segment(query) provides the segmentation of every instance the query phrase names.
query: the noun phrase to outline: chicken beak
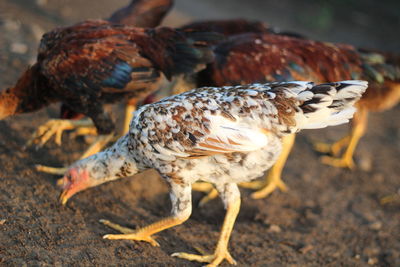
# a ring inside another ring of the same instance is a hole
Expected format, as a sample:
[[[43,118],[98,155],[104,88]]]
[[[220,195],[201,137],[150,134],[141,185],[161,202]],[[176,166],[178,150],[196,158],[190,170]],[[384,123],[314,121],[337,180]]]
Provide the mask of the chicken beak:
[[[68,190],[64,190],[61,194],[59,198],[59,202],[60,201],[62,205],[65,205],[67,202],[70,196],[68,194]]]
[[[57,186],[63,189],[63,190],[59,197],[59,201],[60,201],[62,205],[64,205],[66,204],[68,200],[72,195],[70,192],[71,191],[70,188],[71,186],[67,181],[65,177],[64,177],[57,180]]]

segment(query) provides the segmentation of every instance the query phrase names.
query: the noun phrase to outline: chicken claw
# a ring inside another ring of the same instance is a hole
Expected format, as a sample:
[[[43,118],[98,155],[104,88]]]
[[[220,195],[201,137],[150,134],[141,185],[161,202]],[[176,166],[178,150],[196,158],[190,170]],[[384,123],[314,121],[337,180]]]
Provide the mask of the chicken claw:
[[[35,145],[37,147],[41,147],[53,136],[55,136],[55,142],[57,145],[61,145],[62,133],[67,130],[72,130],[76,128],[93,126],[93,122],[89,119],[75,120],[53,119],[48,121],[44,125],[39,126],[38,130],[34,133],[26,145],[27,146]]]
[[[153,238],[145,232],[141,231],[136,231],[132,229],[118,225],[107,220],[102,219],[100,222],[109,227],[118,231],[122,233],[123,234],[108,234],[103,236],[104,239],[116,240],[121,239],[126,239],[140,241],[144,241],[149,243],[153,246],[160,246],[158,242]]]

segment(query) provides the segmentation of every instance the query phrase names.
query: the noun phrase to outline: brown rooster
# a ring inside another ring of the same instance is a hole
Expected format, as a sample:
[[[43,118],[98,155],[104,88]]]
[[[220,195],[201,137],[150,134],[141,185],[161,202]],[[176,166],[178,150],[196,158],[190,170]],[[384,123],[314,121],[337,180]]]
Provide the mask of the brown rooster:
[[[158,26],[172,6],[174,1],[170,0],[132,0],[130,4],[114,12],[107,20],[114,24],[124,24],[137,27],[154,27]],[[55,142],[59,145],[61,145],[61,137],[64,130],[73,129],[81,124],[75,134],[76,135],[81,135],[90,133],[95,134],[97,133],[96,128],[89,126],[91,122],[88,120],[72,123],[68,120],[75,120],[83,118],[85,115],[73,111],[62,103],[61,107],[60,118],[65,120],[51,120],[39,127],[37,132],[32,137],[28,144],[29,145],[34,144],[38,147],[42,146],[55,134]],[[137,98],[126,100],[125,116],[122,133],[125,133],[128,129],[131,116],[136,107]],[[87,150],[82,157],[85,157],[95,152],[97,146],[96,144]],[[50,169],[39,166],[39,170],[50,170]],[[107,140],[104,140],[104,146]]]
[[[159,84],[165,77],[169,79],[177,74],[193,72],[206,63],[212,61],[212,53],[206,46],[208,41],[215,38],[215,34],[184,31],[180,31],[170,28],[146,29],[120,25],[113,25],[106,21],[98,20],[94,21],[86,21],[70,27],[56,29],[44,35],[41,42],[36,63],[25,71],[14,87],[0,92],[0,120],[8,116],[37,110],[55,102],[62,102],[68,109],[91,118],[100,136],[96,145],[109,140],[110,135],[114,130],[114,125],[108,114],[103,109],[103,103],[111,103],[124,99],[140,99],[157,89]],[[78,121],[69,121],[70,126],[81,126],[86,122]],[[92,124],[86,119],[87,125]]]
[[[238,20],[231,21],[199,22],[183,27],[185,29],[211,29],[231,36],[225,41],[214,47],[215,61],[209,64],[207,68],[194,76],[181,80],[177,87],[176,92],[182,91],[198,86],[219,86],[260,82],[300,80],[312,80],[320,82],[329,82],[337,80],[356,79],[362,79],[370,81],[370,87],[357,106],[359,110],[354,117],[352,135],[344,139],[334,146],[333,152],[339,151],[342,145],[350,144],[342,159],[332,159],[325,157],[322,161],[338,166],[353,166],[352,156],[355,145],[363,133],[366,122],[366,114],[368,110],[383,110],[389,108],[398,102],[400,95],[400,62],[392,55],[379,52],[373,52],[356,48],[350,45],[329,43],[313,41],[296,34],[274,31],[260,23],[249,22],[241,20],[241,25],[237,27]],[[241,185],[261,190],[253,193],[252,197],[261,198],[266,196],[278,187],[286,191],[286,186],[281,180],[281,173],[295,139],[295,135],[290,135],[284,138],[284,148],[280,157],[264,181]],[[206,184],[198,184],[193,187],[201,191],[209,192],[210,186]],[[326,152],[331,151],[330,146],[318,145],[319,150]],[[217,194],[215,190],[199,203],[202,204]],[[238,28],[238,32],[233,31]]]

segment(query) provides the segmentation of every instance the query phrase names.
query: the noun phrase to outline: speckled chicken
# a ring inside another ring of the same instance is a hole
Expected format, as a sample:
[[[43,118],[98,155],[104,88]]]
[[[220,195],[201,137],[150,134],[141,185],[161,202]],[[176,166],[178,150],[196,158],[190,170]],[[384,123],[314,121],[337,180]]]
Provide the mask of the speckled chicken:
[[[140,99],[157,89],[159,84],[165,77],[169,79],[175,75],[182,73],[189,73],[196,70],[212,60],[212,53],[207,47],[207,42],[215,37],[215,34],[207,33],[179,31],[171,28],[146,29],[120,25],[114,25],[101,20],[83,22],[73,26],[56,29],[44,35],[40,44],[37,62],[26,70],[15,86],[0,93],[0,119],[17,114],[35,111],[55,102],[60,102],[74,112],[81,113],[91,118],[98,131],[101,140],[107,139],[114,130],[114,125],[108,114],[103,109],[103,103],[111,103],[124,99]],[[71,126],[82,126],[82,121],[70,121]]]
[[[312,80],[318,82],[330,82],[338,80],[355,79],[361,79],[369,81],[371,85],[367,93],[357,105],[359,110],[354,118],[351,135],[333,146],[333,153],[339,152],[342,146],[349,144],[343,158],[338,160],[325,157],[322,161],[337,166],[353,166],[352,156],[356,143],[363,133],[365,128],[367,111],[379,111],[389,108],[398,102],[400,97],[400,61],[397,56],[386,53],[358,49],[350,45],[313,41],[293,33],[276,31],[261,23],[242,20],[230,20],[226,21],[213,21],[199,22],[185,26],[184,29],[209,29],[229,35],[227,39],[214,47],[215,59],[207,68],[193,76],[187,77],[179,82],[175,91],[180,92],[197,86],[217,86],[241,84],[256,82],[265,82],[299,80]],[[242,185],[259,190],[251,195],[255,198],[261,198],[266,196],[278,187],[285,191],[286,187],[281,178],[281,173],[296,136],[292,135],[284,138],[284,150],[276,164],[271,170],[264,181],[259,181]],[[322,151],[330,152],[332,148],[323,144],[318,144],[317,148]],[[207,191],[211,188],[206,185],[198,185],[196,189]],[[216,190],[211,195],[200,202],[203,203],[209,199],[216,196]]]
[[[355,110],[353,106],[367,87],[367,83],[362,81],[346,81],[315,86],[309,82],[299,82],[264,84],[255,84],[220,88],[208,87],[197,89],[178,95],[166,98],[157,103],[146,105],[136,111],[130,125],[129,133],[122,137],[111,147],[88,158],[79,161],[72,165],[61,181],[63,191],[60,198],[64,205],[73,194],[105,182],[133,175],[150,168],[155,168],[170,185],[172,208],[172,213],[170,217],[136,230],[117,225],[107,220],[100,221],[123,234],[104,235],[105,239],[126,239],[149,242],[153,245],[158,245],[151,235],[182,223],[191,215],[191,185],[198,180],[213,183],[219,192],[227,211],[215,252],[210,255],[197,255],[185,253],[174,253],[173,256],[193,261],[206,262],[211,266],[217,266],[225,259],[232,264],[236,263],[228,251],[228,244],[235,220],[240,208],[240,194],[236,183],[254,180],[273,165],[281,151],[281,137],[305,129],[312,129],[345,123],[351,118]]]

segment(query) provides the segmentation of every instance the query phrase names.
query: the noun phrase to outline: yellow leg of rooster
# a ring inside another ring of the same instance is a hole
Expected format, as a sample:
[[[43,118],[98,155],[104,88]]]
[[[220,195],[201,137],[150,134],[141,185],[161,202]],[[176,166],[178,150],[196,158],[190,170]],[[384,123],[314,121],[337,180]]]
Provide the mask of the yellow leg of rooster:
[[[318,142],[313,145],[315,150],[321,153],[331,154],[333,156],[338,156],[343,148],[344,147],[345,147],[349,144],[351,137],[350,139],[350,135],[344,137],[338,141],[332,144],[322,143],[324,142]]]
[[[230,264],[236,264],[235,260],[233,259],[228,250],[228,245],[231,234],[235,221],[240,209],[240,194],[236,184],[227,184],[228,189],[223,190],[223,193],[220,189],[221,196],[224,201],[227,210],[216,248],[213,254],[207,255],[200,255],[192,254],[181,252],[177,253],[173,253],[172,256],[181,258],[186,259],[192,261],[205,262],[209,263],[207,266],[211,267],[219,265],[225,258]]]
[[[100,220],[100,222],[124,234],[109,234],[102,237],[105,239],[114,239],[112,240],[121,239],[126,239],[140,241],[144,241],[149,243],[154,246],[159,246],[158,242],[152,237],[152,235],[159,232],[172,227],[180,224],[187,220],[187,218],[168,217],[164,219],[137,230],[130,229],[111,222],[107,220]]]
[[[122,135],[126,134],[129,130],[129,126],[132,118],[133,116],[133,112],[136,111],[137,101],[135,100],[129,100],[126,104],[125,111],[123,128],[122,129]]]
[[[67,130],[71,130],[77,128],[85,127],[87,129],[94,128],[93,121],[89,119],[75,120],[57,119],[53,119],[48,121],[43,125],[39,126],[38,130],[34,133],[25,146],[35,145],[37,147],[41,147],[54,135],[56,144],[61,145],[61,141],[62,133]]]
[[[321,160],[324,164],[326,164],[337,167],[348,168],[353,169],[355,165],[353,159],[353,155],[356,147],[360,139],[364,134],[366,130],[368,113],[365,109],[358,109],[353,118],[352,125],[352,129],[349,138],[349,143],[342,157],[341,158],[337,158],[326,156],[322,157]]]
[[[102,237],[105,239],[124,239],[148,242],[154,246],[159,246],[158,242],[155,241],[152,235],[182,223],[188,219],[191,213],[192,208],[191,205],[191,187],[187,185],[182,185],[171,183],[171,193],[170,191],[172,206],[172,216],[161,220],[139,229],[135,230],[118,225],[107,220],[100,220],[100,222],[106,225],[111,228],[117,230],[123,234],[109,234]]]

